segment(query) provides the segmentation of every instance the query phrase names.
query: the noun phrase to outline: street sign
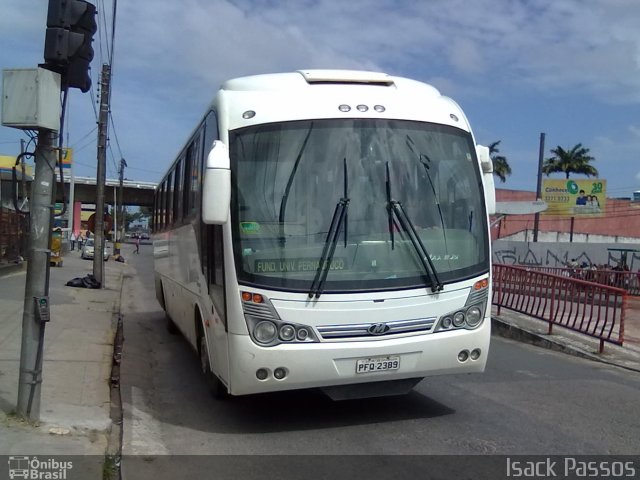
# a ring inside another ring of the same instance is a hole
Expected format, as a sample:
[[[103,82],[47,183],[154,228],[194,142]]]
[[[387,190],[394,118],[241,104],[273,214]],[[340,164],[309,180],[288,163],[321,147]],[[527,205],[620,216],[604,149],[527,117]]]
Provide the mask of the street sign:
[[[546,202],[538,200],[536,201],[520,201],[500,202],[496,202],[496,215],[519,215],[540,213],[546,210],[548,206]]]

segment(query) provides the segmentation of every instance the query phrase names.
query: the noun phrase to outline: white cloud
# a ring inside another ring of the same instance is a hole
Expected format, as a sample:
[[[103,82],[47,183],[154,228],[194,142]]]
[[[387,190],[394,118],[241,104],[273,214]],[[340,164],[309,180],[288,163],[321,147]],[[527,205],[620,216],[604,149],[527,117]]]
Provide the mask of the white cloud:
[[[156,0],[118,3],[114,70],[113,111],[121,145],[131,165],[150,163],[153,170],[163,170],[225,79],[241,75],[306,68],[346,68],[379,70],[427,81],[465,105],[471,101],[486,103],[485,112],[475,112],[475,130],[489,132],[491,141],[504,138],[503,151],[525,170],[537,154],[515,141],[515,135],[535,137],[546,123],[541,111],[534,133],[511,132],[511,143],[492,116],[508,118],[519,126],[534,116],[536,98],[557,98],[560,109],[563,97],[584,94],[587,102],[637,106],[640,101],[640,2],[636,0],[590,0],[586,9],[583,0],[434,0],[413,2],[394,0]],[[42,61],[47,0],[5,0],[0,18],[0,64],[3,68],[34,65]],[[638,158],[640,127],[633,125],[625,132],[611,120],[602,119],[599,131],[603,139],[584,138],[598,154],[624,161]],[[72,95],[72,117],[86,116],[71,131],[78,139],[94,126],[90,96]],[[106,36],[103,32],[95,44],[94,79],[100,69]],[[519,98],[519,103],[510,107],[503,99],[499,111],[492,111],[492,100],[506,97],[505,92]],[[113,0],[95,2],[110,11]],[[635,176],[627,170],[626,179]]]

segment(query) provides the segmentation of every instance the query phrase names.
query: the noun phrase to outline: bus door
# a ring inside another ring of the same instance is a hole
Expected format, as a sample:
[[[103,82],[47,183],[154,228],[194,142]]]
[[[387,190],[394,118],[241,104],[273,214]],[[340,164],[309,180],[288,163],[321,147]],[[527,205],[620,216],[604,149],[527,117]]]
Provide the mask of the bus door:
[[[229,377],[228,358],[227,325],[224,274],[223,238],[221,225],[209,225],[201,224],[203,235],[203,243],[202,253],[205,266],[204,271],[206,279],[211,308],[207,313],[210,323],[207,336],[209,342],[211,369],[226,381]]]

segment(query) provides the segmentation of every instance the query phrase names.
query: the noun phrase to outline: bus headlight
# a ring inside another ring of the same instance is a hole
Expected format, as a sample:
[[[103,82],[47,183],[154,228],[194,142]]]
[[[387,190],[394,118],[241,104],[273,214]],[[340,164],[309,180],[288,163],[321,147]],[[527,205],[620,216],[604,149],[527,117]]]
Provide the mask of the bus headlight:
[[[297,334],[296,335],[298,340],[303,341],[307,340],[308,337],[309,339],[309,332],[307,328],[303,327],[302,327],[297,330]]]
[[[481,309],[477,306],[473,306],[467,310],[466,318],[466,322],[469,327],[474,328],[479,325],[482,320],[483,315]]]
[[[454,314],[453,319],[453,325],[457,328],[461,327],[464,323],[465,319],[465,316],[463,312],[458,311]]]
[[[280,327],[280,329],[279,336],[281,340],[286,341],[290,341],[295,337],[296,331],[295,333],[295,329],[292,325],[286,324]]]
[[[276,337],[278,332],[275,324],[269,321],[260,321],[255,327],[253,333],[255,338],[258,342],[267,344],[272,342]]]
[[[262,347],[274,347],[281,344],[312,343],[320,341],[312,327],[294,322],[282,320],[268,298],[262,293],[240,290],[240,296],[248,332],[254,342]]]

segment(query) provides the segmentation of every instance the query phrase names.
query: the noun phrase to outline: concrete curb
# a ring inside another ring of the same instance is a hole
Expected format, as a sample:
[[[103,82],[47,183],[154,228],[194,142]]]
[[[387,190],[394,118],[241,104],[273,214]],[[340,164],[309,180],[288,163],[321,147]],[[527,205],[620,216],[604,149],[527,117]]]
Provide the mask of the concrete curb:
[[[122,298],[125,278],[127,277],[127,272],[123,270],[120,276],[119,293],[115,302],[113,316],[115,324],[113,346],[112,366],[110,380],[110,407],[111,427],[108,433],[107,446],[105,453],[104,467],[104,471],[109,473],[105,477],[116,479],[121,478],[121,465],[123,430],[123,415],[121,394],[120,387],[120,365],[122,354],[122,346],[124,339],[123,333]],[[121,265],[128,265],[124,263]]]
[[[640,372],[640,368],[633,365],[628,365],[621,361],[613,361],[606,359],[595,353],[587,351],[568,342],[564,342],[556,336],[552,337],[531,331],[519,325],[509,322],[497,317],[492,316],[492,331],[500,336],[544,348],[560,352],[598,362],[637,372]]]
[[[0,265],[0,277],[13,274],[19,272],[26,271],[27,263],[26,261],[23,261],[19,263],[14,263],[4,264]]]

